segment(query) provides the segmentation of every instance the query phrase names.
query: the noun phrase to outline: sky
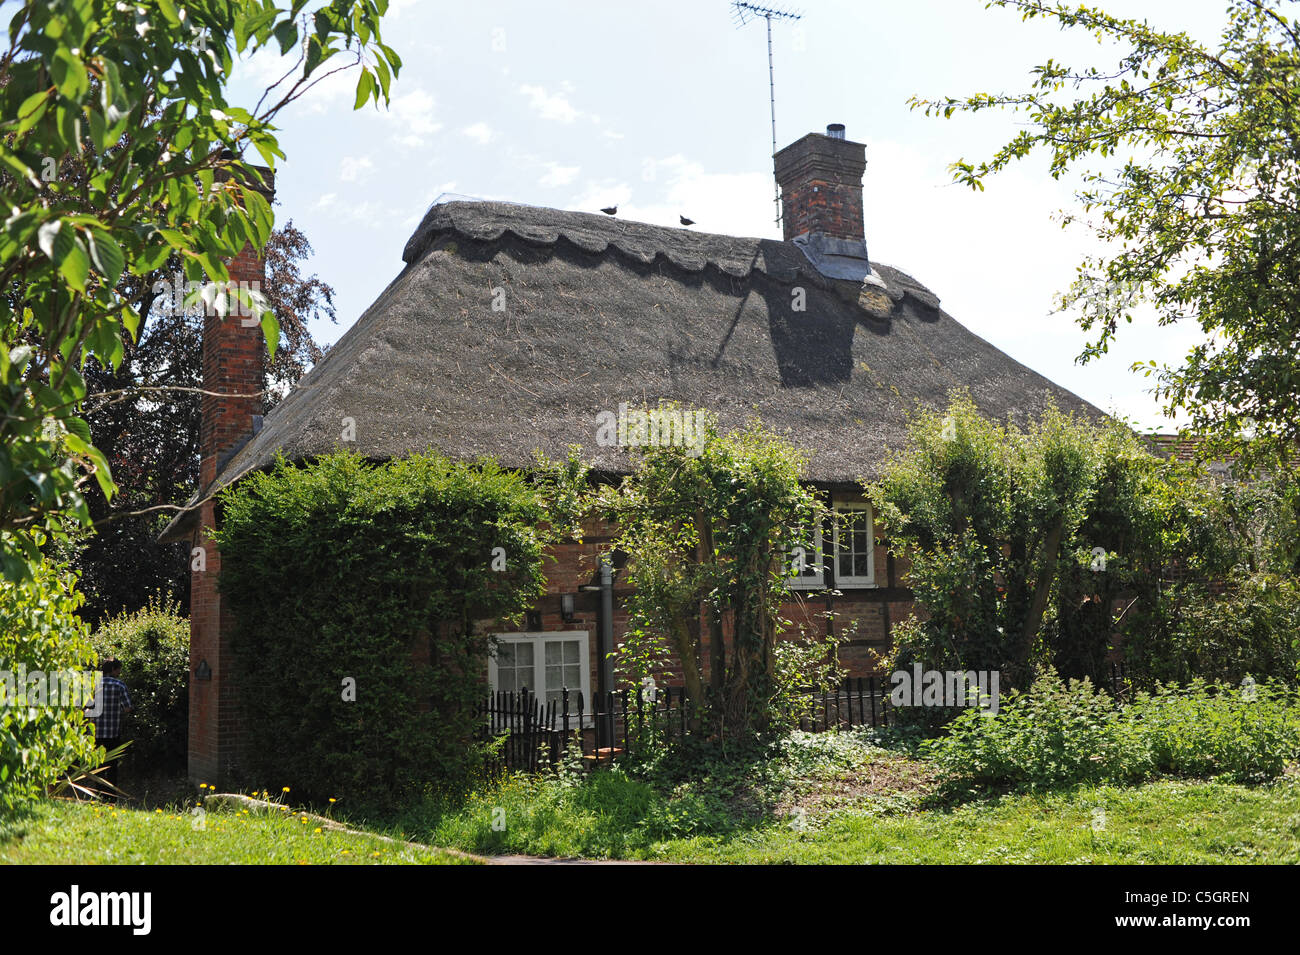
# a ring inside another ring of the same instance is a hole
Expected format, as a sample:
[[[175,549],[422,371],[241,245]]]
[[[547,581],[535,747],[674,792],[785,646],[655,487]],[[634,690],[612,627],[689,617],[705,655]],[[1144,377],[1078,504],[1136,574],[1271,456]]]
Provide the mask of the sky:
[[[277,164],[277,222],[293,221],[311,241],[315,254],[305,267],[335,287],[338,321],[312,327],[318,342],[334,343],[400,271],[403,246],[431,203],[444,192],[589,212],[617,204],[621,218],[674,226],[686,214],[700,231],[780,238],[774,219],[766,32],[762,20],[737,26],[729,0],[665,0],[637,3],[392,0],[383,35],[404,61],[388,107],[354,109],[355,70],[328,79],[280,113],[278,137],[287,158]],[[1051,58],[1074,65],[1114,65],[1116,53],[1096,42],[973,0],[804,0],[800,20],[773,23],[778,148],[835,122],[868,148],[864,190],[866,241],[872,260],[900,268],[928,286],[955,319],[1016,359],[1107,411],[1125,416],[1143,429],[1174,430],[1149,391],[1151,381],[1128,371],[1133,361],[1177,361],[1200,337],[1197,327],[1161,327],[1141,316],[1099,362],[1076,364],[1086,336],[1053,303],[1095,241],[1084,226],[1063,230],[1053,216],[1074,206],[1071,183],[1050,178],[1046,154],[1031,157],[989,181],[983,193],[953,183],[947,167],[957,159],[985,159],[1020,128],[1016,115],[988,111],[943,121],[909,108],[908,98],[1025,90],[1032,67]],[[1223,12],[1220,0],[1105,0],[1104,9],[1214,41]],[[265,52],[237,65],[230,102],[247,106],[291,64]]]

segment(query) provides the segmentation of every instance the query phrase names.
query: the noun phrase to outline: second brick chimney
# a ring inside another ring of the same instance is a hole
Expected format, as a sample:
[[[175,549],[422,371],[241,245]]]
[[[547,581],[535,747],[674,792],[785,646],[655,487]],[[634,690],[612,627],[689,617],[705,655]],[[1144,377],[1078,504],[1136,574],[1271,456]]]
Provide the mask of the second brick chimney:
[[[237,774],[240,727],[231,670],[231,619],[216,588],[222,558],[209,536],[217,521],[214,501],[201,504],[199,524],[191,541],[191,586],[190,705],[188,754],[190,779],[216,785],[228,785]],[[238,313],[220,317],[206,314],[203,319],[202,358],[203,389],[211,393],[201,397],[200,448],[200,489],[209,490],[226,459],[254,433],[254,418],[262,412],[266,346],[259,322]],[[230,280],[260,291],[265,282],[265,266],[263,258],[247,245],[227,264]],[[273,173],[262,167],[250,166],[265,186],[259,190],[270,202],[274,189]]]

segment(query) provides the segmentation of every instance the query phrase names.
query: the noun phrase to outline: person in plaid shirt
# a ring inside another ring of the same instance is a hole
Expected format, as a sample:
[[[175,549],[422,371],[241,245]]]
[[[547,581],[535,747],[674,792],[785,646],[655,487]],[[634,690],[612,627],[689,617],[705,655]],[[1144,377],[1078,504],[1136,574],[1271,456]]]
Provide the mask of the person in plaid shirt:
[[[97,745],[111,751],[121,743],[123,717],[133,709],[129,693],[125,685],[119,678],[121,667],[120,661],[108,657],[102,663],[103,681],[101,692],[103,698],[94,700],[87,708],[87,718],[95,724]],[[102,777],[113,785],[117,785],[117,764],[113,760]],[[97,711],[97,715],[90,714]]]

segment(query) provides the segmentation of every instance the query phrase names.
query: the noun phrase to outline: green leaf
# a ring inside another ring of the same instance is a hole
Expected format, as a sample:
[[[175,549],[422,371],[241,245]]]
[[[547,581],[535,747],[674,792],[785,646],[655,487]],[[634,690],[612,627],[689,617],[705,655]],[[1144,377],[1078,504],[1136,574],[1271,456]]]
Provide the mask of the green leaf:
[[[290,19],[279,24],[275,29],[273,35],[280,45],[281,55],[285,55],[296,45],[298,38],[298,32],[296,20]]]
[[[120,247],[108,233],[100,230],[91,230],[89,234],[90,253],[96,268],[106,279],[110,286],[116,285],[125,267],[125,257]]]
[[[56,240],[56,259],[60,272],[71,287],[78,292],[85,292],[90,266],[90,261],[85,246],[79,237],[72,234],[71,230],[61,230],[58,237],[66,237],[67,241],[62,244],[62,251],[60,255],[60,243]]]
[[[279,341],[280,333],[279,324],[272,310],[268,309],[261,314],[261,328],[267,343],[269,359],[274,360]]]
[[[373,94],[375,83],[374,75],[368,70],[363,68],[357,85],[354,109],[359,109],[370,99]]]
[[[16,135],[21,135],[33,127],[45,113],[48,108],[50,99],[48,90],[42,90],[28,97],[20,106],[17,112],[17,124],[12,132]]]
[[[84,65],[67,47],[60,46],[56,48],[52,59],[49,65],[52,78],[59,93],[71,100],[77,100],[89,90],[89,80]]]

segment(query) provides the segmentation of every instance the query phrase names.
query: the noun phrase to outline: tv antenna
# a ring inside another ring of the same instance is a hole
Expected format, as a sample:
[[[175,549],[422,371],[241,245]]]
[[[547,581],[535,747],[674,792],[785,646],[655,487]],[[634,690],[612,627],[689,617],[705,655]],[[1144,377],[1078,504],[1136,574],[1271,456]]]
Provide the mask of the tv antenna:
[[[772,146],[772,156],[777,152],[772,34],[772,19],[797,21],[801,19],[801,14],[755,4],[738,0],[733,0],[732,6],[737,27],[742,27],[752,20],[762,18],[766,23],[769,76]],[[782,219],[779,186],[774,184],[775,223],[780,226]]]

